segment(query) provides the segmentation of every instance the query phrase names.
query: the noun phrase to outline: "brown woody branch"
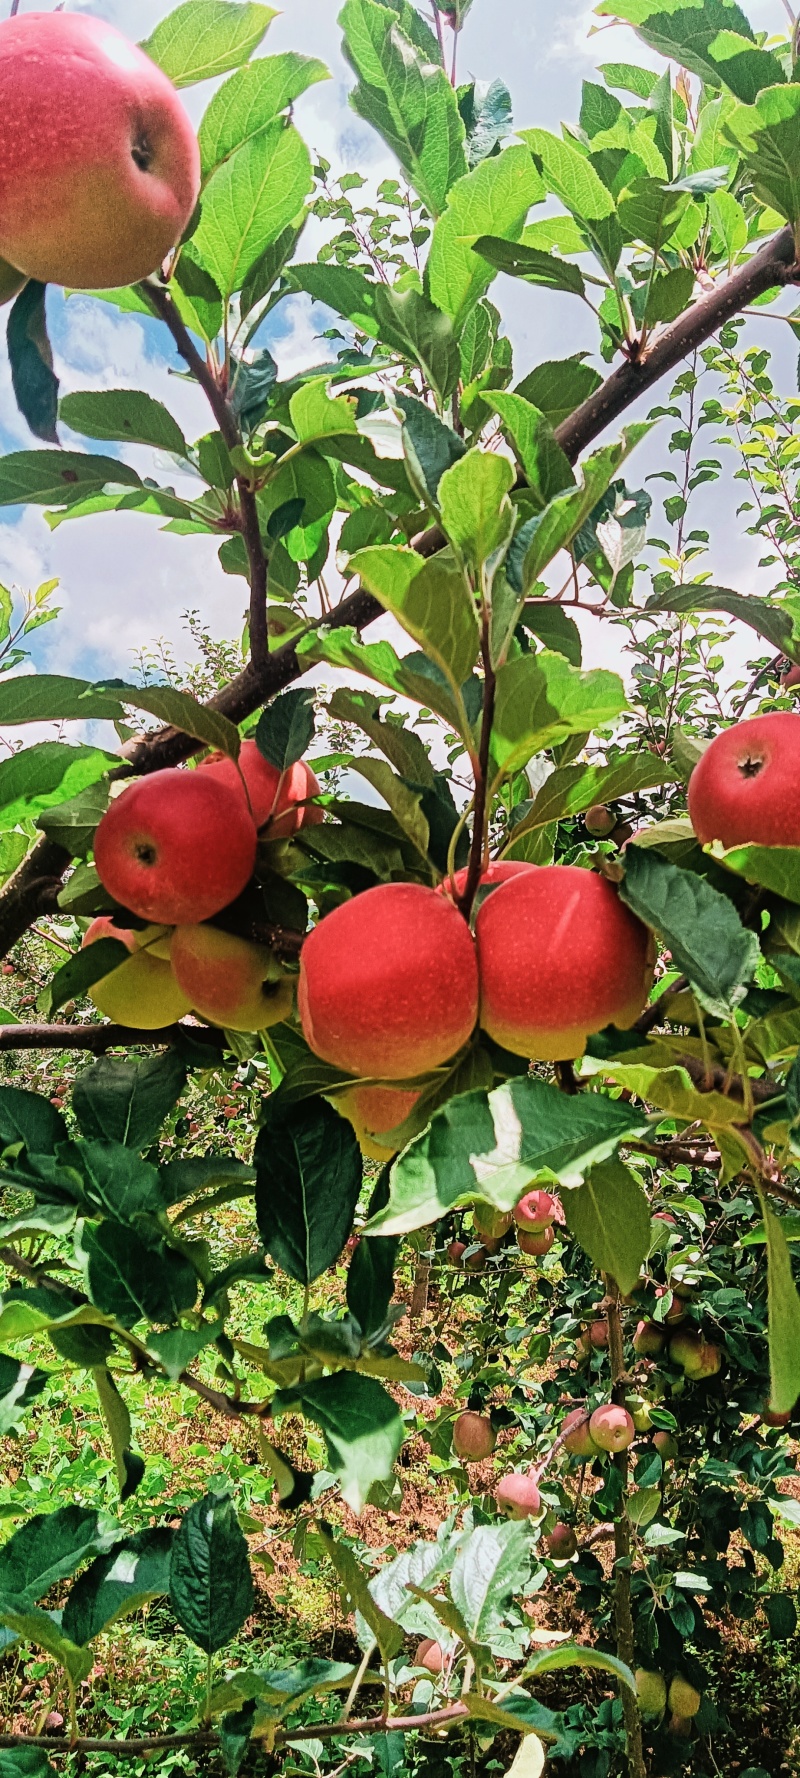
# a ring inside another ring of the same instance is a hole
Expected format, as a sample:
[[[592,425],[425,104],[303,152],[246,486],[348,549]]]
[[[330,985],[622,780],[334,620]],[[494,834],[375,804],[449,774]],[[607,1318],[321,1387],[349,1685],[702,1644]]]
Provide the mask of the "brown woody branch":
[[[219,1745],[218,1735],[212,1731],[197,1730],[179,1734],[137,1739],[68,1738],[52,1736],[0,1735],[0,1749],[18,1749],[30,1747],[66,1754],[98,1752],[132,1758],[158,1751],[184,1747],[213,1748]],[[372,1735],[394,1731],[401,1733],[454,1726],[469,1717],[467,1704],[455,1703],[427,1714],[393,1717],[384,1715],[376,1718],[311,1724],[296,1728],[286,1727],[276,1730],[274,1746],[279,1747],[288,1742]]]
[[[623,364],[557,430],[558,442],[572,462],[609,424],[732,318],[770,288],[793,283],[798,276],[792,232],[786,227],[723,284],[703,297],[662,334],[642,356]],[[5,955],[38,915],[54,911],[61,880],[70,860],[64,849],[42,839],[0,891],[0,955]],[[208,704],[237,724],[305,672],[291,641],[258,664],[253,661]],[[167,290],[158,285],[148,285],[148,294],[175,338],[182,356],[206,392],[224,436],[232,418],[225,398],[179,317]],[[145,773],[182,762],[198,749],[198,742],[180,732],[167,727],[126,750],[131,771]],[[346,597],[324,621],[330,626],[350,625],[360,631],[383,613],[383,607],[370,595],[360,590]],[[441,549],[445,538],[436,526],[414,538],[414,549],[427,558]],[[254,498],[245,484],[244,510]]]
[[[159,1030],[138,1030],[115,1024],[27,1024],[0,1026],[0,1053],[24,1050],[53,1049],[88,1052],[99,1055],[114,1047],[168,1047],[184,1036],[219,1053],[225,1048],[223,1034],[200,1025],[174,1024]]]

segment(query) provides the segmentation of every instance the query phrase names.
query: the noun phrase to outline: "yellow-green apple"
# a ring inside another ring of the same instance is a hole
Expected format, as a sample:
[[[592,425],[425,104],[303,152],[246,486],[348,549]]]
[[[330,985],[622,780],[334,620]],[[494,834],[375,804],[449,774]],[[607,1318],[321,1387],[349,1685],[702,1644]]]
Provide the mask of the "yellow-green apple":
[[[690,1719],[697,1715],[700,1709],[702,1700],[701,1695],[684,1677],[677,1675],[670,1682],[668,1697],[669,1707],[674,1714],[685,1719]]]
[[[478,1202],[473,1206],[472,1221],[478,1235],[485,1240],[499,1241],[509,1231],[513,1219],[512,1212],[503,1212],[486,1202]]]
[[[496,1436],[490,1417],[471,1410],[465,1410],[458,1415],[453,1424],[452,1443],[457,1456],[465,1461],[474,1462],[482,1461],[493,1453],[496,1443]]]
[[[432,1674],[437,1675],[442,1672],[445,1659],[444,1651],[440,1643],[427,1637],[419,1643],[414,1659],[415,1665],[423,1667]]]
[[[231,1030],[254,1032],[282,1022],[291,1015],[293,1000],[293,979],[280,971],[272,952],[265,947],[207,924],[177,926],[173,934],[171,948],[171,966],[177,982],[196,1013],[213,1023]]]
[[[583,1054],[588,1036],[611,1024],[630,1027],[645,1005],[653,975],[654,949],[650,931],[623,905],[614,887],[603,876],[574,866],[537,867],[498,887],[481,905],[475,925],[481,984],[481,1025],[496,1042],[511,1052],[544,1061],[568,1060]]]
[[[617,819],[614,813],[605,805],[593,805],[586,813],[584,817],[585,826],[590,835],[597,838],[605,838],[612,834],[617,824]]]
[[[667,1686],[665,1678],[661,1673],[640,1668],[636,1670],[635,1676],[636,1688],[639,1706],[644,1716],[662,1716],[667,1706]]]
[[[598,1408],[592,1414],[589,1425],[590,1434],[596,1446],[603,1451],[616,1453],[627,1449],[635,1438],[635,1429],[632,1417],[624,1407],[609,1403]]]
[[[246,796],[257,829],[267,829],[265,838],[274,839],[290,837],[301,827],[324,821],[324,811],[319,805],[305,800],[319,795],[321,786],[311,768],[301,759],[282,773],[264,757],[253,740],[245,740],[241,745],[238,764],[222,753],[212,754],[202,765],[201,770],[210,770],[236,794]]]
[[[626,1392],[625,1405],[631,1416],[637,1433],[651,1430],[653,1422],[648,1401],[640,1392]]]
[[[512,1471],[502,1478],[495,1488],[494,1497],[498,1510],[506,1517],[513,1520],[523,1520],[527,1518],[538,1518],[542,1511],[541,1495],[534,1474],[518,1471]]]
[[[663,1329],[656,1323],[642,1320],[638,1324],[633,1340],[633,1346],[636,1353],[640,1356],[655,1357],[663,1351],[666,1339]]]
[[[174,1023],[191,1010],[191,1001],[181,990],[161,949],[155,949],[163,935],[162,928],[154,928],[154,935],[117,927],[110,916],[101,916],[94,920],[84,934],[82,949],[104,938],[114,938],[124,944],[131,956],[89,988],[89,997],[98,1010],[115,1022],[132,1029],[160,1030]]]
[[[476,1023],[478,1002],[477,957],[468,926],[451,902],[419,884],[393,883],[374,887],[348,901],[323,918],[307,938],[301,954],[298,1002],[305,1038],[315,1055],[351,1074],[391,1081],[407,1080],[445,1064],[469,1039]]]
[[[194,130],[173,84],[142,51],[101,19],[57,11],[27,13],[0,24],[0,114],[4,117],[0,153],[0,252],[11,265],[39,281],[96,288],[127,285],[153,274],[181,237],[196,206],[200,180],[199,152]]]
[[[685,1375],[692,1381],[706,1380],[718,1374],[722,1363],[722,1352],[716,1345],[704,1341],[700,1335],[687,1328],[676,1333],[670,1342],[669,1352],[670,1360],[683,1369]]]
[[[140,917],[168,925],[197,923],[208,919],[239,896],[252,875],[256,852],[256,829],[243,798],[236,798],[210,773],[171,767],[143,778],[126,788],[112,803],[98,825],[94,842],[95,864],[102,883],[114,900]]]
[[[397,1144],[385,1140],[387,1134],[405,1122],[420,1097],[420,1089],[401,1090],[391,1087],[376,1087],[358,1086],[338,1095],[334,1101],[339,1112],[347,1118],[354,1128],[363,1153],[370,1158],[384,1163],[397,1153]]]
[[[571,1455],[586,1459],[596,1456],[599,1448],[592,1437],[590,1429],[590,1414],[585,1408],[576,1408],[565,1419],[561,1428],[561,1436],[566,1450]]]
[[[513,1219],[518,1228],[534,1233],[539,1232],[553,1223],[556,1209],[555,1199],[545,1190],[532,1190],[523,1196],[516,1205],[513,1212]]]
[[[658,1452],[663,1461],[675,1460],[679,1453],[679,1447],[671,1433],[665,1429],[660,1429],[653,1436],[652,1442],[654,1447]]]
[[[785,847],[800,847],[800,800],[796,794],[800,767],[800,715],[794,712],[774,712],[738,723],[719,734],[706,749],[691,774],[688,793],[689,815],[696,835],[703,845],[717,839],[727,848],[748,844]]]
[[[548,1552],[552,1560],[556,1562],[568,1562],[572,1560],[578,1551],[578,1541],[574,1528],[558,1520],[547,1539]]]
[[[555,1230],[551,1225],[536,1231],[529,1231],[517,1228],[517,1243],[519,1250],[527,1256],[538,1257],[544,1257],[554,1245],[555,1239]]]

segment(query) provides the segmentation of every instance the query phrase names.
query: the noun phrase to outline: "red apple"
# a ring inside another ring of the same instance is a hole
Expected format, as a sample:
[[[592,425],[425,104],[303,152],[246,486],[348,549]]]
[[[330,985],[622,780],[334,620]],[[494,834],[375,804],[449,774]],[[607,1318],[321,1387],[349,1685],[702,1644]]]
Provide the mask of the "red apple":
[[[489,863],[479,878],[478,889],[505,882],[523,873],[528,873],[537,867],[523,861],[505,860],[494,860]],[[439,885],[437,893],[446,894],[451,897],[463,895],[468,877],[468,867],[463,867],[454,873],[453,878],[447,878]]]
[[[454,1267],[461,1267],[464,1253],[467,1251],[466,1244],[460,1241],[453,1241],[447,1246],[446,1253],[448,1258]]]
[[[555,1061],[582,1056],[588,1036],[613,1023],[624,1028],[634,1022],[645,1004],[652,979],[654,951],[651,933],[623,906],[614,887],[599,874],[569,866],[538,867],[501,886],[481,905],[475,925],[481,983],[481,1025],[501,1047],[533,1059]]]
[[[653,1445],[664,1461],[674,1461],[679,1453],[679,1447],[672,1434],[665,1429],[660,1429],[654,1433],[652,1441]]]
[[[388,1080],[409,1079],[443,1065],[470,1039],[477,1018],[478,986],[476,950],[468,926],[452,904],[425,887],[405,882],[375,886],[336,908],[310,933],[302,949],[298,1001],[304,1034],[311,1049],[324,1060],[352,1074]]]
[[[570,1455],[588,1459],[598,1454],[598,1448],[590,1432],[590,1415],[585,1408],[576,1408],[566,1417],[560,1429],[565,1448]]]
[[[453,1447],[458,1457],[469,1462],[479,1462],[492,1455],[496,1444],[496,1434],[488,1416],[466,1409],[458,1415],[453,1424]]]
[[[224,754],[214,753],[199,768],[211,771],[237,795],[246,795],[257,829],[265,829],[265,838],[272,839],[290,837],[302,827],[324,821],[324,811],[319,804],[307,803],[305,799],[317,796],[321,788],[318,779],[305,761],[299,761],[282,773],[265,759],[252,739],[241,744],[238,765]]]
[[[530,1232],[539,1232],[553,1223],[556,1209],[555,1199],[545,1190],[533,1190],[524,1195],[517,1204],[513,1212],[513,1219],[518,1227]]]
[[[538,1231],[531,1232],[521,1229],[517,1229],[517,1244],[520,1251],[528,1256],[543,1257],[551,1250],[555,1241],[555,1230],[551,1225]]]
[[[792,1416],[792,1411],[780,1413],[772,1410],[767,1404],[761,1411],[761,1416],[762,1424],[771,1428],[782,1428],[786,1426],[791,1422]]]
[[[171,82],[143,52],[101,19],[57,11],[24,13],[0,24],[0,254],[29,277],[71,286],[101,288],[131,284],[155,272],[182,235],[196,206],[200,181],[199,150],[192,125]]]
[[[547,1539],[548,1552],[552,1560],[559,1562],[567,1562],[572,1560],[578,1549],[578,1541],[574,1528],[558,1521]]]
[[[633,1346],[636,1353],[641,1356],[654,1357],[659,1355],[664,1349],[666,1336],[662,1328],[656,1323],[641,1320],[638,1324],[633,1340]]]
[[[512,1213],[498,1210],[488,1203],[479,1202],[473,1206],[472,1219],[477,1234],[486,1241],[500,1241],[510,1228],[513,1220]]]
[[[592,837],[605,838],[612,834],[617,824],[617,819],[615,815],[606,805],[595,805],[586,812],[584,820],[587,831]]]
[[[727,849],[748,843],[765,846],[800,847],[800,801],[796,793],[800,768],[800,715],[793,712],[775,712],[738,723],[718,735],[709,745],[692,772],[688,793],[689,814],[697,837],[703,845],[718,839]]]
[[[427,1637],[419,1643],[414,1659],[414,1665],[423,1667],[432,1674],[438,1675],[442,1672],[445,1660],[444,1651],[439,1643]]]
[[[209,773],[172,768],[154,773],[130,785],[113,802],[97,827],[94,843],[95,864],[103,886],[116,901],[144,919],[169,925],[196,923],[208,919],[239,896],[252,875],[256,851],[256,830],[243,800],[239,801]]]
[[[255,1032],[284,1021],[291,1016],[294,996],[292,978],[281,971],[269,949],[207,924],[179,925],[172,934],[171,963],[175,979],[196,1013],[216,1025],[240,1032]]]
[[[625,1408],[612,1404],[607,1404],[596,1409],[590,1419],[590,1434],[595,1444],[600,1450],[617,1453],[627,1449],[635,1438],[635,1429],[633,1419]]]
[[[513,1471],[502,1478],[495,1489],[494,1497],[498,1510],[511,1520],[522,1520],[530,1517],[538,1519],[542,1510],[541,1494],[533,1474]]]

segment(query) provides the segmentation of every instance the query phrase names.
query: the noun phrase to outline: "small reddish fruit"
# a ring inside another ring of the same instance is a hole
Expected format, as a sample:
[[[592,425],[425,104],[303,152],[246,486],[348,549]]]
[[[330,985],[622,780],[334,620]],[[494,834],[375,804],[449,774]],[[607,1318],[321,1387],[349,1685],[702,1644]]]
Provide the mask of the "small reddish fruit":
[[[479,878],[478,889],[505,882],[518,875],[531,871],[537,867],[522,861],[504,860],[495,860],[490,862]],[[468,879],[468,867],[464,867],[454,873],[453,878],[447,878],[438,886],[437,893],[446,894],[452,898],[463,894]]]
[[[444,1649],[437,1641],[428,1638],[422,1640],[419,1644],[414,1659],[415,1665],[423,1667],[436,1676],[442,1672],[445,1659]]]
[[[616,1453],[626,1449],[634,1442],[635,1430],[633,1419],[625,1408],[612,1404],[607,1404],[595,1410],[590,1419],[590,1434],[595,1444],[600,1450]]]
[[[464,1270],[473,1273],[480,1273],[485,1269],[486,1261],[489,1256],[489,1250],[483,1244],[467,1252],[467,1256],[464,1261]]]
[[[555,1241],[555,1231],[552,1225],[537,1232],[529,1232],[518,1228],[517,1235],[517,1243],[521,1252],[529,1256],[543,1257],[551,1250]]]
[[[553,1223],[556,1209],[555,1199],[547,1191],[535,1190],[528,1193],[519,1200],[513,1212],[513,1220],[519,1228],[531,1232],[539,1232]]]
[[[653,1436],[652,1443],[664,1461],[675,1460],[679,1453],[679,1448],[672,1434],[665,1429],[659,1429]]]
[[[457,1267],[461,1267],[464,1255],[467,1250],[465,1243],[460,1241],[453,1241],[449,1245],[446,1251],[448,1258],[453,1266]]]
[[[453,1447],[458,1457],[469,1462],[479,1462],[492,1455],[496,1444],[496,1435],[489,1417],[472,1410],[465,1410],[456,1417],[453,1426]]]
[[[575,1530],[564,1522],[558,1521],[547,1539],[548,1552],[552,1560],[559,1562],[570,1562],[578,1551],[578,1543]]]
[[[633,1346],[636,1353],[640,1356],[655,1357],[663,1351],[666,1341],[665,1333],[659,1325],[653,1322],[639,1321],[633,1340]]]
[[[537,1518],[541,1514],[542,1506],[540,1491],[532,1473],[513,1471],[502,1478],[496,1487],[494,1497],[498,1510],[511,1520],[522,1520],[530,1517]]]
[[[607,1348],[609,1339],[608,1326],[606,1319],[597,1319],[591,1323],[588,1330],[591,1346],[596,1350],[602,1350]]]
[[[673,1713],[668,1724],[668,1731],[674,1737],[686,1740],[690,1739],[692,1735],[692,1719]]]
[[[612,834],[617,824],[617,816],[605,805],[599,804],[592,807],[585,813],[584,820],[587,831],[592,837],[605,838]]]
[[[252,875],[256,852],[256,829],[243,800],[236,799],[211,773],[170,768],[138,780],[115,799],[97,827],[94,843],[95,864],[103,886],[116,901],[144,919],[167,925],[199,923],[219,912],[240,894]]]
[[[678,1326],[687,1319],[687,1310],[684,1300],[676,1294],[670,1291],[665,1287],[659,1287],[656,1294],[660,1300],[669,1298],[669,1305],[666,1312],[663,1323],[670,1327]]]
[[[590,1432],[590,1415],[585,1408],[576,1408],[564,1420],[561,1430],[564,1446],[570,1455],[588,1459],[598,1454],[598,1448]]]
[[[717,735],[703,754],[692,772],[688,792],[689,815],[695,832],[702,845],[718,839],[726,848],[747,844],[787,847],[800,847],[800,804],[796,793],[800,765],[800,715],[793,712],[774,712],[738,723]]]
[[[306,761],[301,760],[282,772],[262,755],[254,740],[246,740],[242,743],[237,764],[226,755],[214,753],[205,761],[200,769],[210,771],[238,797],[248,800],[255,825],[269,840],[290,837],[302,827],[324,821],[324,811],[319,805],[305,800],[319,795],[321,785]]]

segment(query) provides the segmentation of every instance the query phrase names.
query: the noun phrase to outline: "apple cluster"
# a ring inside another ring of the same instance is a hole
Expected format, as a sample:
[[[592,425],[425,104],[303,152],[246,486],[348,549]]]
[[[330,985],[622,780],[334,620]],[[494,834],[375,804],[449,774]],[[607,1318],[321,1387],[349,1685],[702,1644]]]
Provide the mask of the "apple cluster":
[[[298,1004],[305,1038],[315,1055],[349,1075],[387,1085],[352,1089],[337,1102],[379,1159],[395,1151],[385,1137],[406,1119],[419,1090],[412,1083],[444,1066],[467,1044],[478,1024],[502,1049],[533,1060],[560,1061],[582,1055],[588,1036],[612,1024],[629,1027],[643,1010],[652,980],[655,956],[651,933],[622,903],[613,884],[599,874],[575,867],[496,862],[489,865],[479,882],[484,894],[472,931],[457,906],[467,872],[433,889],[409,882],[380,885],[337,907],[308,935],[301,954]]]
[[[122,940],[131,956],[93,986],[91,997],[100,1011],[129,1028],[160,1029],[192,1010],[212,1023],[234,1031],[258,1031],[291,1016],[294,980],[281,969],[272,951],[209,922],[239,896],[253,875],[259,830],[270,839],[288,838],[302,826],[323,820],[323,810],[313,800],[321,786],[304,760],[282,773],[262,756],[254,741],[244,741],[236,764],[224,755],[212,755],[195,770],[167,769],[136,781],[115,799],[97,828],[94,845],[96,867],[103,886],[120,906],[149,924],[142,930],[125,930],[107,915],[95,920],[84,935],[84,946],[108,936]]]
[[[172,83],[145,53],[102,19],[58,11],[35,11],[0,22],[0,253],[0,301],[11,297],[30,279],[81,288],[122,287],[155,273],[182,236],[195,210],[200,187],[200,156],[195,131]]]

